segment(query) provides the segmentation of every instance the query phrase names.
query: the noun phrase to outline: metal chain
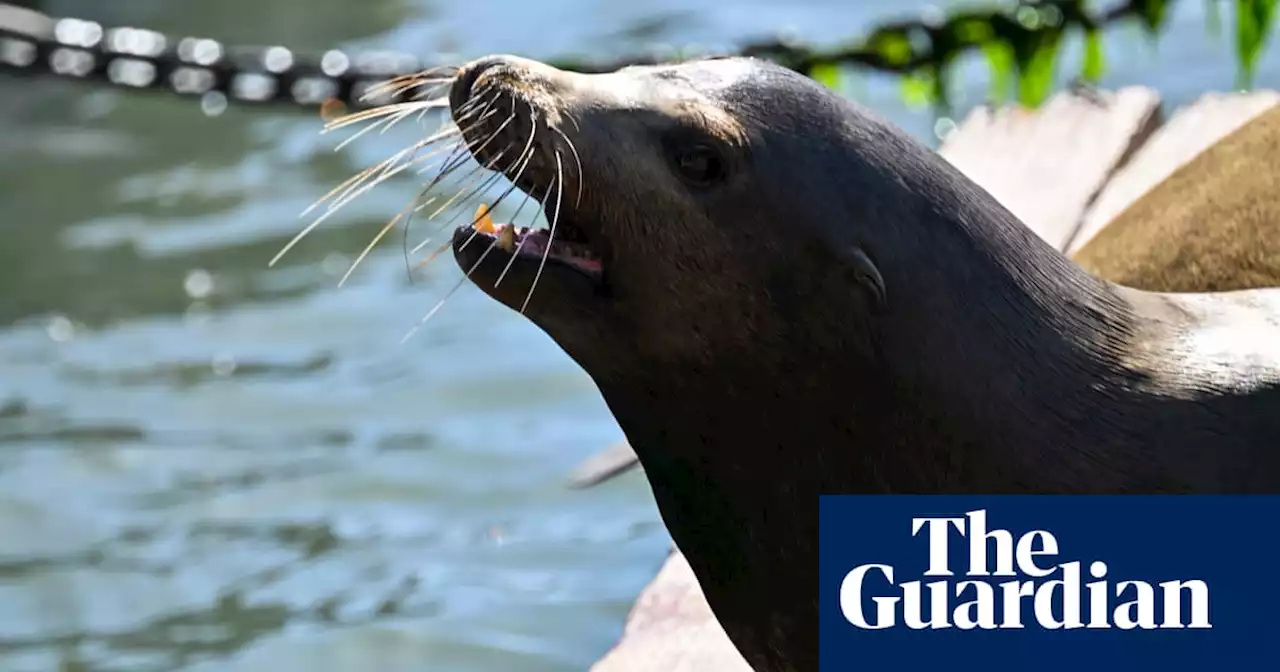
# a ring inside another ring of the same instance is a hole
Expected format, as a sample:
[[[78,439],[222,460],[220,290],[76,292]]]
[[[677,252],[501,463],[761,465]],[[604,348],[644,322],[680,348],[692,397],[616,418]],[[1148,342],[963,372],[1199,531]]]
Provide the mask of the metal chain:
[[[106,28],[96,22],[73,18],[56,19],[35,11],[0,3],[0,73],[30,76],[53,76],[104,83],[123,88],[160,90],[201,99],[207,104],[224,105],[228,102],[255,104],[278,103],[311,108],[335,101],[348,108],[377,106],[414,95],[412,91],[366,98],[371,87],[389,78],[421,71],[427,64],[412,55],[386,51],[352,55],[335,48],[317,58],[300,56],[284,46],[234,47],[212,39],[192,37],[173,38],[150,30],[131,27]],[[980,48],[986,40],[1003,40],[1016,46],[1019,40],[1076,23],[1090,31],[1130,17],[1142,18],[1152,30],[1170,0],[1126,0],[1111,10],[1095,15],[1085,12],[1085,0],[1022,0],[992,8],[892,23],[879,28],[855,46],[822,50],[807,47],[787,38],[746,44],[735,54],[765,58],[804,73],[825,64],[857,65],[895,73],[909,73],[925,67],[946,65],[963,51]],[[710,52],[653,53],[609,62],[558,59],[551,64],[579,72],[608,72],[630,65],[653,64]]]
[[[222,105],[229,101],[252,104],[282,103],[311,108],[335,99],[349,107],[369,107],[395,101],[391,95],[364,99],[369,88],[391,77],[422,71],[424,63],[410,55],[393,52],[368,52],[353,56],[335,48],[316,59],[300,57],[284,46],[253,48],[229,46],[213,39],[192,37],[173,38],[151,30],[129,27],[106,28],[96,22],[72,18],[55,19],[31,10],[0,3],[0,72],[22,76],[45,75],[107,83],[121,88],[160,90],[201,99],[207,104]]]

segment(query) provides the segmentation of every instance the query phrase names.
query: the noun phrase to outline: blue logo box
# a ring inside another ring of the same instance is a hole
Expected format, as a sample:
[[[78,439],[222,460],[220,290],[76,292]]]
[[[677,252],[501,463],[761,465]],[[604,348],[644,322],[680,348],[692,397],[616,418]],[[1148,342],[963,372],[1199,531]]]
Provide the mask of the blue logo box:
[[[850,670],[1157,670],[1280,669],[1280,582],[1276,581],[1280,526],[1280,496],[841,496],[821,497],[819,552],[820,659],[822,672]]]

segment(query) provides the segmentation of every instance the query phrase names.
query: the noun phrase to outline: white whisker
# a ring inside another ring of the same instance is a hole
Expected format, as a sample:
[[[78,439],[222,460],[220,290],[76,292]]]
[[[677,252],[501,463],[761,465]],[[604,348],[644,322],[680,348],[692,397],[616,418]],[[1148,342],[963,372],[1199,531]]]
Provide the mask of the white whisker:
[[[434,83],[438,85],[451,82],[456,78],[456,66],[446,65],[426,69],[416,73],[397,76],[371,86],[360,98],[362,103],[390,92],[393,96],[420,85]],[[446,69],[455,69],[455,75],[444,77],[432,77],[438,72]]]
[[[519,312],[523,314],[535,290],[548,258],[553,244],[556,227],[560,214],[563,183],[563,171],[559,152],[554,153],[557,169],[556,179],[557,189],[556,210],[552,218],[547,243],[539,266],[529,290]]]
[[[438,98],[424,101],[420,100],[389,104],[343,115],[326,123],[320,133],[327,134],[354,124],[374,119],[379,119],[409,112],[409,113],[447,106],[448,102],[446,98]]]
[[[509,168],[514,167],[517,162],[521,162],[515,176],[510,180],[511,184],[495,202],[491,209],[496,209],[497,205],[514,190],[525,170],[531,162],[533,157],[532,145],[535,138],[537,129],[536,118],[530,105],[531,121],[531,132],[525,146]],[[464,250],[477,235],[477,231],[473,230],[471,234],[459,250]],[[509,225],[515,227],[515,218],[523,207],[523,203],[510,220]],[[423,246],[419,245],[415,252]],[[472,227],[477,223],[473,220]],[[529,197],[526,193],[526,202]]]
[[[388,116],[382,123],[382,127],[379,131],[380,134],[384,134],[389,130],[405,119],[417,113],[420,119],[429,111],[435,107],[424,105],[423,108],[417,110],[413,109],[406,109],[394,115]]]
[[[470,277],[496,245],[496,239],[490,245],[481,255],[467,272],[446,294],[401,340],[402,345],[406,342],[430,320],[443,306],[447,301]]]
[[[341,183],[314,202],[299,215],[305,218],[312,210],[321,205],[334,199],[328,209],[335,209],[345,196],[381,171],[384,176],[386,172],[392,170],[403,156],[412,152],[416,152],[435,142],[454,134],[456,130],[446,129],[397,152],[391,156],[377,163],[362,170]],[[441,151],[440,147],[420,157],[416,157],[408,163],[412,164],[422,162]]]
[[[581,200],[584,178],[582,166],[580,159],[575,146],[565,133],[556,127],[549,127],[555,132],[565,141],[574,158],[577,169],[577,196],[575,202],[575,208],[579,206]]]
[[[499,197],[497,201],[494,201],[492,206],[486,207],[486,211],[494,211],[498,206],[517,186],[514,179],[511,184]],[[458,248],[458,252],[466,249],[480,232],[474,228],[479,218],[471,220],[471,236],[467,236],[466,241],[462,241],[462,247]],[[525,173],[525,168],[529,168],[529,162],[532,157],[532,151],[525,158],[525,163],[520,165],[520,169],[516,174],[516,179],[520,179],[520,175]],[[431,241],[431,237],[416,245],[418,246],[412,249],[415,253]],[[448,220],[440,228],[445,228],[459,217],[454,215]],[[512,216],[512,220],[508,222],[511,227],[515,227],[516,223],[515,216]],[[495,173],[494,177],[499,178],[503,176]],[[516,209],[516,215],[520,214],[520,210]],[[525,195],[526,199],[530,195]],[[496,178],[493,182],[497,182]]]
[[[305,227],[286,243],[268,263],[268,267],[273,267],[286,254],[302,240],[329,218],[340,211],[343,206],[395,175],[415,165],[416,160],[398,164],[393,163],[407,150],[402,150],[380,164],[383,168],[379,173],[376,165],[372,170],[367,170],[348,180],[349,184],[338,199],[329,204],[326,211]],[[337,191],[342,190],[343,184],[304,211],[304,216]]]
[[[370,254],[372,250],[381,240],[402,218],[405,213],[402,212],[391,218],[373,238],[353,262],[348,269],[340,279],[337,285],[340,289],[364,259]]]
[[[482,189],[492,185],[492,183],[501,178],[501,174],[496,172],[490,172],[485,175],[486,166],[478,166],[476,173],[485,176],[486,186],[474,190],[467,194],[467,199],[479,193]],[[463,193],[461,188],[457,193],[442,205],[427,218],[432,220],[450,205],[458,200]],[[509,147],[495,155],[494,160],[500,158],[509,148]]]
[[[406,208],[381,225],[337,282],[341,288],[388,234],[403,223],[406,262],[438,238],[439,230],[447,229],[468,213],[460,205],[488,192],[504,177],[511,176],[494,203],[473,218],[470,235],[464,241],[460,235],[441,243],[425,260],[407,269],[412,282],[415,269],[425,265],[458,241],[457,250],[465,250],[480,233],[476,225],[513,193],[539,154],[535,151],[539,132],[537,111],[527,102],[530,134],[521,150],[512,157],[513,144],[494,146],[520,117],[515,108],[488,132],[479,131],[503,108],[504,93],[497,89],[490,95],[477,95],[451,110],[434,133],[343,181],[303,213],[306,217],[323,204],[326,209],[285,245],[269,263],[274,264],[329,217],[376,186],[409,169],[419,174],[434,171],[430,179]],[[357,125],[363,126],[336,147],[338,152],[371,131],[382,133],[411,117],[421,122],[431,110],[450,108],[448,91],[457,77],[433,77],[426,71],[394,78],[370,88],[364,98],[391,95],[396,101],[411,96],[413,100],[391,103],[340,117],[326,124],[325,132]],[[584,165],[574,142],[561,128],[549,126],[564,142],[551,145],[556,170],[540,199],[528,190],[506,226],[517,227],[517,220],[531,200],[538,201],[538,211],[493,285],[496,289],[505,278],[533,233],[542,214],[553,210],[540,260],[519,312],[526,312],[547,265],[557,236],[568,172],[578,181],[573,207],[580,206],[584,193]],[[404,343],[429,322],[487,259],[499,242],[496,236],[467,271],[400,341]],[[409,251],[408,241],[410,224],[420,215],[438,228]],[[564,151],[573,157],[573,165],[566,171]],[[578,121],[566,112],[571,123],[579,128]],[[549,202],[552,189],[556,190],[554,205]]]
[[[477,154],[481,151],[491,142],[498,137],[502,130],[504,130],[516,117],[514,110],[510,116],[496,129],[489,136],[481,145],[470,150],[473,155]]]
[[[513,265],[521,249],[532,231],[520,239],[520,241],[507,263],[502,272],[496,280],[494,286],[496,289]],[[543,197],[539,202],[539,208],[535,213],[530,228],[536,225],[536,220],[539,214],[541,214],[544,208],[543,204],[550,193],[551,185],[548,185]],[[531,194],[526,192],[525,197],[515,213],[512,215],[512,224],[514,227],[516,218],[531,198]]]

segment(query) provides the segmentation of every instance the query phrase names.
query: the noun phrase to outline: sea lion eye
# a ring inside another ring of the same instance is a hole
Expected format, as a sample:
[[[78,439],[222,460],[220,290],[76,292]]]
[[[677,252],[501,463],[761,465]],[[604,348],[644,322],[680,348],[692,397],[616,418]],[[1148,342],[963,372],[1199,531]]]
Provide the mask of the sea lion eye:
[[[724,174],[724,164],[718,152],[710,146],[705,144],[690,145],[675,150],[672,161],[677,172],[682,179],[696,186],[707,186],[722,178]]]

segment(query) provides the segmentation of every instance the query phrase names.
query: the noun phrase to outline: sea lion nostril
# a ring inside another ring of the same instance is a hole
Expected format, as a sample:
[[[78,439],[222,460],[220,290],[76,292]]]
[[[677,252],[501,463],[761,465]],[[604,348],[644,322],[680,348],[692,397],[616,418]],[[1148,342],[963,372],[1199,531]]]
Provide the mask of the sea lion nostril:
[[[473,87],[483,73],[506,64],[506,58],[498,57],[485,57],[464,65],[458,73],[454,82],[451,87],[449,97],[451,110],[454,114],[471,99]]]

